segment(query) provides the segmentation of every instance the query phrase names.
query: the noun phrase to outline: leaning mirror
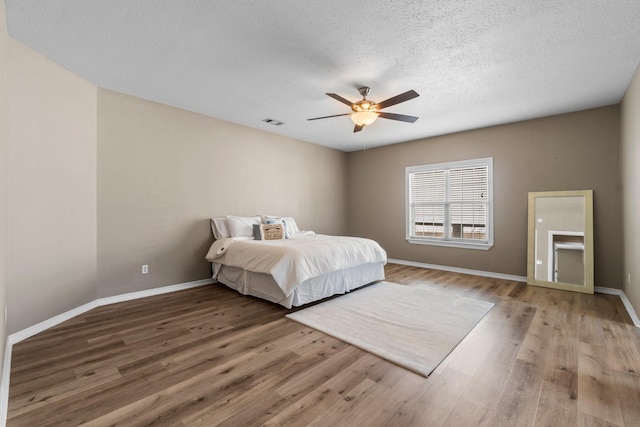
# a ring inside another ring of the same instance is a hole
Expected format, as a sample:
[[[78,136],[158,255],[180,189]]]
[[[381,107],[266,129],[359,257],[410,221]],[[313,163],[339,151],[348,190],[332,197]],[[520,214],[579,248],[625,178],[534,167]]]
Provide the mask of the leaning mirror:
[[[528,253],[527,272],[528,284],[586,293],[594,293],[593,268],[593,190],[536,192],[529,193],[528,204]]]

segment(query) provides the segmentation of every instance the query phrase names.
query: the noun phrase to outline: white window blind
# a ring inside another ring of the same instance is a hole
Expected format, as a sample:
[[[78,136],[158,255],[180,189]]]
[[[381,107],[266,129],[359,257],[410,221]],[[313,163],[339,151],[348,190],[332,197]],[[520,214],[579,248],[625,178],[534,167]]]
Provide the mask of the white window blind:
[[[435,244],[439,245],[488,248],[493,244],[492,221],[492,158],[487,158],[468,161],[410,167],[406,169],[407,179],[407,239],[412,243]]]

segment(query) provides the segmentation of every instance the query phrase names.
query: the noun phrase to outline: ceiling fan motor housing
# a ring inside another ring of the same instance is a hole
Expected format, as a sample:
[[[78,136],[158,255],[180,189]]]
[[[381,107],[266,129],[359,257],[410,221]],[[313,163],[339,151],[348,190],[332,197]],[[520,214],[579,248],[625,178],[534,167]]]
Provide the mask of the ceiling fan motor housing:
[[[370,88],[368,87],[362,87],[358,89],[358,90],[361,95],[364,98],[369,94],[370,90]]]

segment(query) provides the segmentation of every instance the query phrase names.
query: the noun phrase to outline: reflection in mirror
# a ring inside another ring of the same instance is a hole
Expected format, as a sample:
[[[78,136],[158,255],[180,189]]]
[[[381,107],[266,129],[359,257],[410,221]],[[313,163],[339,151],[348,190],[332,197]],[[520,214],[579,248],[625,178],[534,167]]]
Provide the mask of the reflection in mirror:
[[[529,193],[529,238],[528,261],[528,280],[529,284],[582,292],[593,293],[593,277],[592,190],[576,191]]]
[[[558,281],[558,274],[566,277],[565,270],[569,268],[558,262],[558,256],[562,260],[568,258],[563,254],[571,248],[584,248],[584,198],[579,196],[569,196],[565,197],[535,197],[535,257],[536,261],[535,276],[536,280],[551,281]],[[581,260],[579,268],[584,269],[584,250],[577,254]],[[558,254],[559,249],[563,255]],[[584,279],[580,284],[584,285]],[[574,260],[575,256],[570,258]]]

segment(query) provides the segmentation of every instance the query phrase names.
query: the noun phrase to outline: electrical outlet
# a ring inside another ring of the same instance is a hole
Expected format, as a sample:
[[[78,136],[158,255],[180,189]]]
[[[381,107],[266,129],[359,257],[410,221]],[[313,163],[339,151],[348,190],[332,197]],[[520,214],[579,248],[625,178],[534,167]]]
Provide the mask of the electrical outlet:
[[[142,274],[148,274],[149,270],[148,265],[142,265]]]

